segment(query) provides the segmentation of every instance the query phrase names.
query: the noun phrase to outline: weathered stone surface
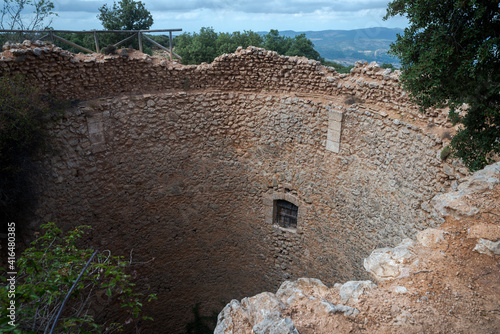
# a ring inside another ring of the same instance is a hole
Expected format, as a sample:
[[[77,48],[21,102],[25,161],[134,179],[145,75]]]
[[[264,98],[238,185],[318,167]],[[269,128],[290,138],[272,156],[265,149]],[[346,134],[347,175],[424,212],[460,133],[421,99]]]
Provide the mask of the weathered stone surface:
[[[404,270],[405,266],[412,255],[411,247],[415,244],[411,239],[405,239],[401,244],[393,248],[382,248],[374,250],[369,257],[364,260],[364,268],[377,280],[394,279],[403,275],[410,274]]]
[[[321,300],[319,306],[315,306],[321,313],[321,308],[324,313],[329,314],[341,313],[345,316],[355,316],[359,314],[359,310],[353,307],[340,304],[336,305],[329,302],[325,300]]]
[[[289,305],[292,305],[296,299],[301,298],[307,296],[318,298],[324,298],[330,289],[319,280],[312,278],[300,278],[294,281],[286,281],[282,283],[280,287],[276,293],[276,296],[281,299],[282,302]]]
[[[486,239],[492,241],[496,241],[500,239],[500,226],[496,224],[479,223],[472,226],[471,227],[468,232],[468,237],[471,238],[479,238]]]
[[[485,167],[483,170],[476,172],[459,185],[457,191],[443,194],[437,195],[432,199],[431,203],[440,214],[445,216],[452,214],[458,218],[462,215],[469,216],[476,214],[480,210],[479,206],[470,204],[467,198],[472,194],[482,192],[489,189],[500,182],[500,162]]]
[[[342,303],[353,302],[357,302],[359,297],[366,291],[364,290],[370,289],[376,287],[374,283],[370,281],[350,281],[345,283],[340,286],[339,293]]]
[[[440,246],[440,245],[445,243],[445,236],[446,232],[442,230],[436,229],[427,229],[422,231],[418,232],[416,237],[418,242],[424,246],[434,248]]]
[[[293,323],[293,321],[289,318],[284,318],[278,313],[272,313],[267,316],[263,321],[256,325],[252,329],[254,334],[299,334]]]
[[[245,308],[248,312],[251,323],[258,324],[265,320],[270,314],[279,313],[285,308],[285,304],[281,303],[283,302],[273,294],[268,292],[264,292],[249,298],[244,298],[241,302],[241,306]]]
[[[496,255],[500,255],[500,240],[495,242],[489,240],[483,239],[479,239],[476,245],[473,250],[483,254],[489,255],[491,256]]]
[[[217,321],[217,325],[214,331],[214,334],[242,334],[249,333],[251,330],[249,315],[247,311],[241,305],[237,300],[233,300],[225,306],[223,310],[219,313]]]

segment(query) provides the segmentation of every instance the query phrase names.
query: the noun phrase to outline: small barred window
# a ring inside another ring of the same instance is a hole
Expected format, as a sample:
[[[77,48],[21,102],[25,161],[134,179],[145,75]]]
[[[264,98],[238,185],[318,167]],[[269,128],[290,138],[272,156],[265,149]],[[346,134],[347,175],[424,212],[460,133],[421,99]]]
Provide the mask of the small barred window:
[[[284,200],[276,200],[274,207],[275,208],[274,223],[279,226],[286,228],[297,228],[298,207],[292,203]]]

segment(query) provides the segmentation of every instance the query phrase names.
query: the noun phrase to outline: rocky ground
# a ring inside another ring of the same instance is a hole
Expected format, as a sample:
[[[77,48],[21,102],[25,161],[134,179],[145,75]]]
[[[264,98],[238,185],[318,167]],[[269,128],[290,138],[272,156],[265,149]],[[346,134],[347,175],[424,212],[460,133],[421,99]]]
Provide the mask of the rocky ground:
[[[437,215],[444,215],[446,220],[439,229],[431,229],[420,232],[415,241],[407,239],[395,248],[376,249],[363,264],[373,277],[373,281],[353,281],[328,287],[318,280],[305,278],[292,282],[284,282],[275,294],[267,292],[240,301],[232,300],[219,315],[216,333],[421,333],[500,333],[500,162],[467,178],[456,191],[434,197],[432,203]]]

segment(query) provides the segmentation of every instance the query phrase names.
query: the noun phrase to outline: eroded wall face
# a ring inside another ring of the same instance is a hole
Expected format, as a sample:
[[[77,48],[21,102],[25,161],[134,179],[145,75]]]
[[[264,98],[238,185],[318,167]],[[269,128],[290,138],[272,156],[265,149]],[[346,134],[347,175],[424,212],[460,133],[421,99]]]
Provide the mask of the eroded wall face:
[[[54,153],[46,159],[46,171],[38,214],[41,221],[54,221],[66,227],[89,223],[94,228],[88,240],[89,246],[111,250],[114,254],[132,258],[140,286],[150,286],[150,293],[158,293],[158,300],[144,309],[156,320],[148,330],[178,332],[192,317],[191,308],[200,301],[202,314],[220,310],[228,301],[268,290],[274,291],[284,279],[314,276],[329,284],[356,277],[363,280],[362,259],[377,246],[398,243],[402,238],[433,224],[421,207],[436,189],[440,169],[435,148],[436,142],[416,128],[381,116],[343,107],[333,102],[312,96],[277,95],[270,93],[235,93],[211,91],[192,92],[188,91],[98,99],[85,102],[70,112],[52,131],[56,137]],[[279,228],[272,223],[272,203],[275,198],[288,198],[299,205],[298,229],[294,231]],[[332,112],[343,112],[340,148],[339,154],[327,149],[329,121]]]

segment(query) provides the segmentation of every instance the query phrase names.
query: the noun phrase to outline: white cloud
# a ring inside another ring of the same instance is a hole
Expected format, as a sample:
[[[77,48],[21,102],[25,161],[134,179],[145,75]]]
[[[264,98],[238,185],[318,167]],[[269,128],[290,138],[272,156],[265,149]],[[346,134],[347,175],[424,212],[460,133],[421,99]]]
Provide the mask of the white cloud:
[[[384,0],[282,0],[180,0],[143,0],[146,8],[152,12],[155,23],[152,28],[156,29],[181,28],[187,32],[198,31],[202,27],[213,27],[216,31],[229,32],[246,30],[261,31],[267,31],[271,29],[303,31],[310,31],[342,29],[346,30],[378,26],[393,27],[403,27],[407,24],[405,20],[396,18],[387,21],[383,21],[388,1]],[[54,19],[52,26],[56,29],[67,29],[80,30],[103,29],[97,17],[98,9],[105,3],[112,5],[114,1],[94,0],[54,0],[55,10],[60,15]]]

